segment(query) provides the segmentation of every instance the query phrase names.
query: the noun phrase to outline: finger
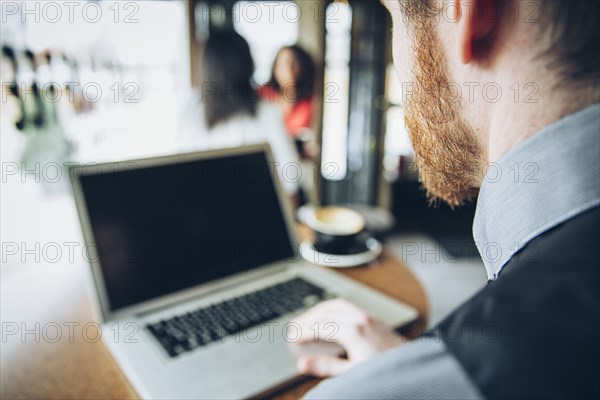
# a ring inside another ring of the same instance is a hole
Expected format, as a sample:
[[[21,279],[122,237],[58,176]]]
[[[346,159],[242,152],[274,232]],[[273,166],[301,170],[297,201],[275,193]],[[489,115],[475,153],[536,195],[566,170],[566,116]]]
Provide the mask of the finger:
[[[325,355],[304,355],[297,360],[297,367],[300,373],[307,375],[312,375],[318,377],[326,377],[338,375],[346,371],[351,365],[350,361],[333,356]]]

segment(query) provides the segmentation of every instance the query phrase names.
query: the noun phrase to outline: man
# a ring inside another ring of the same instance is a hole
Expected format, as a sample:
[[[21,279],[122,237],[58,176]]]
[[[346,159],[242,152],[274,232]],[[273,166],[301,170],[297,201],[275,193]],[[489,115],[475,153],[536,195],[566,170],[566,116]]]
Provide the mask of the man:
[[[406,123],[413,143],[422,182],[432,200],[440,199],[455,207],[479,195],[473,233],[490,279],[486,287],[426,334],[410,343],[349,303],[339,300],[324,302],[297,318],[307,341],[313,339],[312,323],[335,322],[339,328],[336,338],[346,350],[347,358],[308,354],[299,360],[298,367],[304,373],[324,377],[333,376],[308,393],[307,398],[599,398],[600,322],[600,142],[599,25],[596,19],[600,13],[598,1],[384,0],[393,20],[393,51],[397,69],[406,91]]]

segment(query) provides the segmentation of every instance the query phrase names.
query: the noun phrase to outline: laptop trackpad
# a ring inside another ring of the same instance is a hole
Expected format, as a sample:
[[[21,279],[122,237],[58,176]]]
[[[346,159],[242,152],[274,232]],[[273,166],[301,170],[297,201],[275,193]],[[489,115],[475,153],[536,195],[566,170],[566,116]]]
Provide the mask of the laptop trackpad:
[[[342,356],[345,352],[344,348],[340,345],[336,343],[328,342],[308,342],[306,343],[290,343],[289,347],[295,355],[300,356],[307,354],[319,354],[335,356]]]

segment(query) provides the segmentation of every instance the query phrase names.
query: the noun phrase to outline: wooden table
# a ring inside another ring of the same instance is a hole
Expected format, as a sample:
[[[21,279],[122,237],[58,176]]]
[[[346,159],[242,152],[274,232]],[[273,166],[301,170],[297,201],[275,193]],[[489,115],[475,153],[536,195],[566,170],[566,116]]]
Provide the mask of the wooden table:
[[[97,340],[96,320],[92,311],[86,268],[82,265],[33,266],[29,271],[20,271],[19,276],[11,276],[10,283],[2,286],[1,311],[2,320],[1,383],[0,397],[4,399],[34,398],[87,399],[118,399],[139,398],[101,340]],[[406,331],[408,336],[417,335],[422,328],[427,317],[427,300],[423,289],[408,268],[385,251],[380,258],[368,266],[338,270],[342,273],[415,307],[420,313],[421,319]],[[277,398],[299,398],[312,387],[318,383],[317,379],[309,378],[303,382],[281,390],[270,397]],[[306,231],[301,228],[301,236],[306,236]],[[30,331],[23,337],[24,328]],[[10,333],[17,328],[17,334]],[[58,337],[59,328],[62,335]]]

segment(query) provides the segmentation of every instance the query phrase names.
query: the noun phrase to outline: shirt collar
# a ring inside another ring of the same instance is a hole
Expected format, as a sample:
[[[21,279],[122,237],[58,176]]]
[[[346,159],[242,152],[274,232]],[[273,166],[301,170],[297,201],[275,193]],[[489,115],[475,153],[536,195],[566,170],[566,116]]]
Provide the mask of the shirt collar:
[[[491,164],[480,189],[473,227],[473,236],[486,268],[488,279],[493,280],[497,278],[501,270],[514,254],[534,238],[551,228],[600,203],[600,102],[550,125],[517,145],[495,163]]]

